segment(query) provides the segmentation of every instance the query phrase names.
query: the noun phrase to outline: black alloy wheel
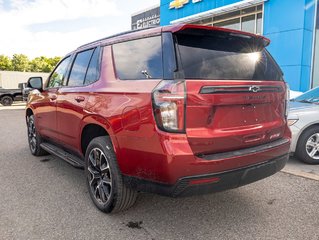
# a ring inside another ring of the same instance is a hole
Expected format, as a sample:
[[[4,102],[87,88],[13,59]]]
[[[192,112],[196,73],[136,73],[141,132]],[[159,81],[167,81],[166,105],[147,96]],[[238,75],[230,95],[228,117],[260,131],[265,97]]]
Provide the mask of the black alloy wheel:
[[[110,137],[108,136],[102,136],[92,139],[86,150],[85,159],[85,174],[90,196],[93,202],[97,208],[106,213],[111,213],[122,211],[128,209],[135,203],[137,195],[137,191],[128,187],[124,184],[122,175],[118,165],[117,160]]]
[[[32,154],[36,156],[41,156],[49,154],[41,148],[40,145],[42,143],[42,139],[40,135],[38,133],[36,128],[35,123],[34,115],[32,115],[27,117],[27,130],[29,147]]]
[[[88,168],[88,178],[90,189],[94,196],[95,200],[104,205],[109,201],[112,191],[112,176],[108,161],[102,150],[98,148],[95,148],[90,151],[89,155]]]

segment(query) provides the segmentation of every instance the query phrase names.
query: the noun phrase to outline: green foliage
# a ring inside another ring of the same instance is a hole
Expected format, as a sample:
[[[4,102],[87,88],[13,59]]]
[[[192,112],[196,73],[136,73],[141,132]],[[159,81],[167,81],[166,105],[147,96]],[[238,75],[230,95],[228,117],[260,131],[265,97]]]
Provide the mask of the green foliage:
[[[14,54],[11,59],[10,57],[4,55],[0,55],[0,70],[7,71],[11,71],[32,72],[51,72],[60,60],[62,58],[58,57],[48,58],[44,56],[33,58],[35,59],[29,60],[29,59],[26,55],[22,54]]]
[[[18,71],[25,72],[29,70],[29,60],[27,56],[23,54],[14,54],[12,58],[12,63],[13,69],[14,71]]]
[[[12,63],[10,58],[4,55],[0,55],[0,70],[4,70],[11,71],[12,69]]]

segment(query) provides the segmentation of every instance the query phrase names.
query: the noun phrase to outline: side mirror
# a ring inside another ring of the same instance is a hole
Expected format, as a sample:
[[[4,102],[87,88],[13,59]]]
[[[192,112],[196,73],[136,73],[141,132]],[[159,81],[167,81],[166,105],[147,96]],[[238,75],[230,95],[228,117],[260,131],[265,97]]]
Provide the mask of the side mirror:
[[[40,91],[42,91],[43,87],[43,84],[42,77],[31,77],[30,79],[29,77],[27,84],[27,88],[36,89]]]

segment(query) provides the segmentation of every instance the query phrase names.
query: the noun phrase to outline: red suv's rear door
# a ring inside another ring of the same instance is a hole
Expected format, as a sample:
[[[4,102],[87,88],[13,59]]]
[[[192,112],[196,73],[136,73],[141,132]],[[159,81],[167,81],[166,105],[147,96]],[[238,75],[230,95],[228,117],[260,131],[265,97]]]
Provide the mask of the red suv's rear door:
[[[177,46],[177,54],[179,61],[179,66],[182,70],[186,80],[187,99],[186,108],[186,133],[191,147],[195,153],[215,153],[235,150],[258,145],[278,139],[282,137],[286,126],[285,111],[286,86],[282,79],[282,73],[275,62],[264,48],[265,43],[264,39],[260,37],[216,30],[194,29],[187,29],[175,34]]]
[[[81,125],[84,118],[88,113],[85,107],[89,98],[90,92],[94,91],[91,84],[99,79],[100,49],[98,46],[97,48],[93,48],[82,51],[75,54],[66,86],[61,87],[58,92],[57,107],[57,129],[61,143],[69,149],[80,153],[81,147],[80,148]]]

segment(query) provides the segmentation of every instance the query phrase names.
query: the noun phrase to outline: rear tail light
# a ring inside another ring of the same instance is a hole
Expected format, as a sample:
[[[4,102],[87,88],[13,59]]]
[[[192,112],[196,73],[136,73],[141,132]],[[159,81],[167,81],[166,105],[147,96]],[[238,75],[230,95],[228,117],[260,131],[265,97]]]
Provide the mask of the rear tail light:
[[[181,133],[185,132],[185,103],[186,99],[185,86],[185,82],[183,81],[163,80],[153,91],[152,97],[153,99],[153,107],[155,119],[158,127],[160,129],[167,132],[174,132]]]

